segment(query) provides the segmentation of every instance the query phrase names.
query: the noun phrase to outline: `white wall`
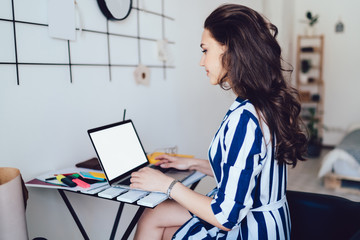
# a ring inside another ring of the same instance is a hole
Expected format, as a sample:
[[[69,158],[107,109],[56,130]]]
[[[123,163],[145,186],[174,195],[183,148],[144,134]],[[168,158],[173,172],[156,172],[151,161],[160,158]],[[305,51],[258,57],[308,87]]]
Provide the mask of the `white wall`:
[[[305,12],[309,10],[315,14],[319,14],[319,21],[316,27],[317,34],[324,34],[325,38],[324,49],[324,74],[323,76],[325,85],[324,112],[324,124],[330,129],[324,132],[324,145],[336,145],[340,141],[344,134],[344,130],[348,128],[352,123],[360,122],[360,96],[358,92],[360,88],[360,83],[358,73],[360,48],[358,44],[360,41],[360,34],[359,29],[360,17],[358,10],[360,7],[360,2],[355,0],[338,1],[334,0],[320,0],[316,1],[306,0],[295,0],[294,29],[294,39],[296,34],[304,34],[304,29],[305,25],[299,21],[305,20]],[[335,33],[335,26],[340,17],[345,26],[345,33]]]
[[[360,22],[360,16],[357,12],[360,4],[357,0],[349,0],[341,2],[334,0],[329,1],[325,0],[312,1],[310,0],[295,0],[291,1],[281,0],[275,0],[269,1],[263,0],[264,13],[279,29],[279,34],[278,39],[282,47],[283,53],[283,58],[296,68],[296,36],[305,34],[305,25],[302,20],[305,20],[305,13],[309,10],[320,16],[318,24],[316,26],[316,34],[324,34],[325,38],[324,59],[324,72],[323,79],[325,83],[324,114],[324,123],[327,128],[324,132],[324,145],[334,146],[339,143],[344,135],[347,128],[352,124],[360,122],[360,98],[358,92],[360,85],[358,78],[357,68],[359,64],[358,57],[360,53],[360,48],[358,44],[360,37],[358,26]],[[335,24],[341,19],[345,26],[345,33],[335,33]],[[295,74],[292,75],[294,81]]]
[[[201,35],[205,18],[209,15],[211,11],[221,4],[227,2],[241,3],[258,10],[262,12],[262,2],[249,0],[245,1],[207,1],[181,1],[174,3],[176,7],[177,44],[176,45],[177,67],[175,71],[177,75],[176,88],[178,89],[176,108],[180,114],[178,127],[181,140],[181,146],[188,152],[195,153],[198,157],[207,158],[207,149],[219,123],[225,114],[229,105],[233,102],[235,96],[230,92],[225,92],[218,87],[210,86],[203,68],[199,66],[200,59],[202,54],[200,46]]]
[[[132,75],[134,68],[112,68],[113,81],[109,82],[108,67],[73,67],[73,83],[69,82],[68,68],[53,66],[20,66],[20,85],[16,85],[16,71],[13,65],[0,64],[0,165],[20,168],[25,181],[48,170],[71,166],[95,155],[85,131],[89,128],[121,120],[124,108],[127,108],[127,117],[134,120],[145,147],[146,151],[177,145],[180,153],[193,154],[204,159],[207,155],[207,148],[218,125],[234,97],[231,93],[210,85],[204,71],[199,65],[201,53],[199,46],[203,22],[206,16],[217,6],[225,1],[196,0],[170,1],[165,0],[165,13],[175,18],[175,21],[166,21],[166,37],[176,43],[171,46],[175,69],[166,69],[166,80],[162,69],[151,68],[151,86],[140,86],[135,84]],[[279,38],[287,59],[291,59],[295,53],[285,50],[297,45],[292,41],[298,33],[302,33],[303,27],[299,22],[308,8],[321,15],[317,31],[326,33],[325,64],[324,80],[326,84],[325,109],[325,123],[331,127],[344,128],[352,122],[359,121],[359,98],[357,92],[359,85],[356,72],[359,36],[358,30],[359,16],[354,10],[360,8],[356,0],[348,0],[344,2],[322,0],[317,2],[306,0],[287,1],[247,0],[233,2],[242,3],[265,13],[279,28],[280,33]],[[81,236],[57,191],[31,188],[27,211],[29,237],[42,236],[51,239],[81,239]],[[118,203],[68,193],[68,195],[91,239],[99,239],[108,238],[117,209]],[[47,23],[47,0],[34,1],[16,0],[17,20]],[[104,28],[106,21],[98,9],[95,1],[77,0],[84,16],[84,28],[100,30]],[[3,34],[0,40],[0,61],[13,61],[13,35]],[[131,16],[123,22],[111,23],[111,27],[116,31],[136,34],[136,18]],[[34,43],[36,48],[40,48],[35,37],[40,36],[43,41],[62,47],[62,42],[48,39],[46,30],[25,40],[24,44]],[[11,19],[10,0],[0,1],[0,19]],[[336,35],[333,30],[340,14],[345,25],[345,34]],[[150,4],[142,0],[139,5],[158,11],[161,0],[152,0]],[[151,20],[153,31],[145,31],[141,34],[160,34],[158,20]],[[21,57],[51,59],[53,55],[32,54],[30,45],[28,54]],[[325,142],[329,144],[337,142],[342,133],[325,136]],[[153,47],[149,46],[148,51],[143,49],[143,59],[153,61]],[[11,31],[12,27],[10,22],[0,21],[0,32]],[[125,218],[120,223],[118,232],[123,232],[130,219]],[[127,206],[123,215],[130,217],[137,208]],[[79,48],[79,58],[86,56],[88,50]],[[136,55],[128,54],[129,61],[138,61]],[[107,50],[103,45],[97,44],[95,50]],[[118,46],[126,42],[119,40]],[[55,46],[51,51],[59,51]]]
[[[271,1],[263,0],[264,10],[264,14],[278,29],[278,34],[277,39],[282,49],[282,57],[287,63],[291,63],[292,59],[293,37],[293,25],[294,1],[284,0],[273,0]],[[289,68],[289,66],[286,67]]]
[[[72,66],[73,82],[69,82],[69,66],[32,65],[19,65],[20,86],[16,80],[16,69],[14,64],[0,64],[0,166],[19,167],[25,181],[50,170],[72,166],[76,163],[94,157],[95,153],[86,133],[86,129],[122,120],[123,110],[127,108],[127,118],[133,119],[146,150],[150,152],[158,148],[178,146],[180,152],[206,158],[209,143],[227,109],[234,99],[232,94],[210,85],[204,71],[199,65],[201,52],[199,47],[203,22],[206,16],[223,1],[165,1],[165,14],[176,19],[173,21],[165,20],[165,36],[176,44],[170,46],[174,59],[173,64],[175,68],[166,70],[166,80],[162,68],[151,68],[151,81],[149,86],[136,85],[133,79],[133,67],[111,67],[112,78],[109,82],[109,67]],[[57,191],[29,188],[29,197],[27,209],[27,221],[30,239],[37,236],[42,236],[52,240],[61,239],[81,239],[81,235]],[[67,41],[49,38],[46,27],[16,22],[19,62],[44,62],[67,63]],[[91,239],[103,239],[109,236],[119,203],[68,193],[70,199]],[[107,61],[106,37],[99,35],[93,35],[88,32],[78,33],[76,41],[70,42],[73,63],[103,63]],[[16,20],[20,21],[47,24],[47,0],[30,1],[14,0]],[[83,29],[106,31],[106,20],[101,14],[95,1],[77,0],[83,19]],[[113,63],[138,64],[137,49],[128,38],[110,37],[113,44],[111,55]],[[3,36],[0,40],[0,62],[14,62],[14,41],[11,21],[0,21],[0,31]],[[161,38],[160,18],[141,13],[140,18],[141,37]],[[109,22],[110,31],[122,34],[136,36],[136,10],[124,22]],[[159,64],[154,55],[154,42],[141,41],[142,59],[145,64]],[[126,206],[117,232],[123,232],[136,208],[132,206]],[[0,1],[0,19],[12,19],[11,0]],[[139,6],[155,12],[161,11],[161,0],[152,0],[151,3],[141,0]],[[259,10],[263,7],[261,1],[241,1]],[[129,52],[123,46],[134,49]],[[136,7],[138,1],[133,1]]]

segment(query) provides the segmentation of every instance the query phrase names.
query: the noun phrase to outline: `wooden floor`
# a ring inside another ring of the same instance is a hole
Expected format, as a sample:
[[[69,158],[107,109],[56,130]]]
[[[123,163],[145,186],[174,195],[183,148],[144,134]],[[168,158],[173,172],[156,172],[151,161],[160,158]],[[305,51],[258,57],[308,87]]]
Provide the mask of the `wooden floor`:
[[[344,197],[351,200],[360,202],[360,190],[342,188],[334,190],[325,188],[323,183],[323,179],[319,179],[317,176],[321,165],[322,157],[330,150],[323,150],[320,157],[316,158],[311,158],[304,162],[299,162],[295,168],[289,167],[288,184],[288,189],[291,190],[320,193]]]

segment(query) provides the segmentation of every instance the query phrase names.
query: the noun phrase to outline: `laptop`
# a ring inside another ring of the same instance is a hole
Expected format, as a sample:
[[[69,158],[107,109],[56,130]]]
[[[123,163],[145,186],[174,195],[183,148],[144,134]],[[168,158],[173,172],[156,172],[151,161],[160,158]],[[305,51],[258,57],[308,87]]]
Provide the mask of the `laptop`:
[[[119,122],[95,128],[88,130],[88,134],[95,150],[101,167],[110,186],[115,187],[130,188],[130,183],[131,173],[147,166],[157,168],[169,176],[180,181],[180,182],[191,176],[196,171],[185,170],[187,171],[172,169],[163,169],[152,164],[151,165],[145,152],[132,120],[127,120]]]

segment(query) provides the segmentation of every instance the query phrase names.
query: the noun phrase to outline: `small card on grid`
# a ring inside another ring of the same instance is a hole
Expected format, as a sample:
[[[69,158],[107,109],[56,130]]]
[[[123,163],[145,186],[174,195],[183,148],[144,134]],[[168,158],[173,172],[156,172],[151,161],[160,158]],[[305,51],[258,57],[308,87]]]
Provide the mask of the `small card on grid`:
[[[73,0],[48,0],[48,20],[49,34],[51,37],[69,40],[76,40],[76,33],[75,4]]]
[[[137,202],[138,206],[139,205],[150,207],[154,207],[158,205],[160,203],[168,199],[167,195],[163,193],[157,192],[153,192],[138,201]]]
[[[132,203],[147,195],[150,192],[138,190],[129,190],[129,191],[117,197],[117,200],[129,203]]]

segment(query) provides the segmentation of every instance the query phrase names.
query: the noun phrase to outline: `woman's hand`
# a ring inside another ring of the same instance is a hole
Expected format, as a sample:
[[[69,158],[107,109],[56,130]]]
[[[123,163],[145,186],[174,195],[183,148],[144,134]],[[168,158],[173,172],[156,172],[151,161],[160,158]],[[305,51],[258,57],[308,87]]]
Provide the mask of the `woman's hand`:
[[[158,170],[153,169],[148,167],[144,167],[138,171],[131,174],[130,185],[131,188],[141,189],[147,191],[156,191],[166,193],[169,186],[174,179],[164,174]]]
[[[186,158],[163,154],[155,158],[157,160],[161,160],[157,162],[154,164],[163,168],[174,168],[180,170],[195,170],[203,173],[209,176],[213,176],[213,173],[210,164],[208,160],[192,158]]]
[[[159,156],[158,156],[154,159],[159,160],[159,161],[154,164],[157,166],[159,166],[163,168],[174,168],[180,170],[187,170],[191,167],[191,163],[193,159],[174,156],[164,154]]]

